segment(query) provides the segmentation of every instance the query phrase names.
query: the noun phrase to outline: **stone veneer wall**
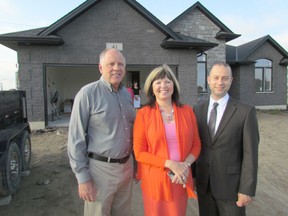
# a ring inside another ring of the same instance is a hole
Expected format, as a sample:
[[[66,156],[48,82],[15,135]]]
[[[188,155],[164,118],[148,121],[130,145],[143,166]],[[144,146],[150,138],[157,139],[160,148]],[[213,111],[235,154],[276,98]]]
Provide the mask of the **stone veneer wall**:
[[[207,55],[207,66],[209,71],[214,63],[214,62],[221,61],[226,61],[226,48],[225,41],[216,39],[215,36],[220,30],[218,26],[217,26],[200,11],[196,8],[196,9],[192,10],[183,17],[182,16],[182,20],[170,26],[175,32],[179,32],[182,34],[186,35],[200,39],[219,44],[218,46],[212,49],[205,52]]]
[[[181,17],[181,20],[177,20],[177,22],[171,24],[170,26],[175,32],[179,32],[182,34],[196,38],[219,44],[218,46],[205,52],[207,55],[207,72],[209,73],[214,63],[221,61],[226,61],[226,41],[222,40],[215,39],[216,34],[219,32],[220,28],[217,26],[209,19],[197,8],[192,10],[184,16]],[[193,73],[197,74],[195,69]]]

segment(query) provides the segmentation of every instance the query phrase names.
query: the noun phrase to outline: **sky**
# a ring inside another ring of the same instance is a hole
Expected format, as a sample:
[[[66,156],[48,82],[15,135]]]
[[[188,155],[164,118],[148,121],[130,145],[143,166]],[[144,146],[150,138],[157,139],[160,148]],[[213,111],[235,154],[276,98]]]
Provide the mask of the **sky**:
[[[242,44],[269,34],[276,41],[288,52],[288,15],[287,11],[288,5],[288,0],[243,0],[239,1],[223,0],[199,0],[199,2],[223,23],[232,31],[237,34],[241,34],[241,37],[231,41],[228,44],[237,46]],[[84,2],[86,0],[31,0],[27,1],[19,0],[0,0],[0,34],[10,33],[20,31],[49,26]],[[136,0],[166,25],[167,24],[198,1],[193,0]],[[2,83],[4,90],[15,88],[15,72],[17,72],[17,55],[15,51],[4,46],[0,45],[0,84]]]

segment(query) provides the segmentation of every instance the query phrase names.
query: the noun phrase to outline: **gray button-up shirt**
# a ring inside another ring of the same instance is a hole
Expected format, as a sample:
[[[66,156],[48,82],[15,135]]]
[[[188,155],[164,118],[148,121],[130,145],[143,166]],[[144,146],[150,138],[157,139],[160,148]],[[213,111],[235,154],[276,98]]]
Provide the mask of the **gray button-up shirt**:
[[[79,184],[90,180],[87,152],[93,152],[99,155],[114,158],[122,158],[129,155],[132,151],[132,144],[133,140],[132,136],[133,130],[133,125],[135,117],[135,111],[133,106],[131,97],[125,87],[121,85],[116,93],[111,86],[102,76],[98,81],[89,84],[83,87],[77,94],[75,98],[71,115],[68,137],[68,154],[73,172],[75,173]]]

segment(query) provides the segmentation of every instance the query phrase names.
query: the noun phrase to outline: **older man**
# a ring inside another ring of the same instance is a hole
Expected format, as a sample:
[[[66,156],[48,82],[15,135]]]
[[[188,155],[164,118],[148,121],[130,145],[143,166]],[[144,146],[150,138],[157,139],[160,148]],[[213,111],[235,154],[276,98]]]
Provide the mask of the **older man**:
[[[124,57],[121,52],[113,48],[104,50],[100,55],[99,70],[102,75],[100,79],[83,87],[76,95],[71,116],[68,139],[68,153],[72,169],[76,176],[78,183],[79,197],[85,200],[84,215],[89,216],[95,215],[100,216],[109,215],[126,216],[130,214],[133,174],[133,159],[131,155],[132,149],[132,130],[135,117],[135,113],[131,98],[125,87],[121,83],[125,75],[125,70],[126,62]]]

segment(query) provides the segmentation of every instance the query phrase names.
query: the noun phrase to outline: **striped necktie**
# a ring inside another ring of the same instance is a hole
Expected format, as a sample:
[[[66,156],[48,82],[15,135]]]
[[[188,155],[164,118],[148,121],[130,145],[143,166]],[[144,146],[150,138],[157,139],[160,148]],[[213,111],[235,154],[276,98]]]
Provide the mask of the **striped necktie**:
[[[208,124],[209,129],[211,138],[214,138],[216,126],[217,112],[217,106],[219,105],[216,101],[213,105],[213,107],[210,113],[210,116]]]

